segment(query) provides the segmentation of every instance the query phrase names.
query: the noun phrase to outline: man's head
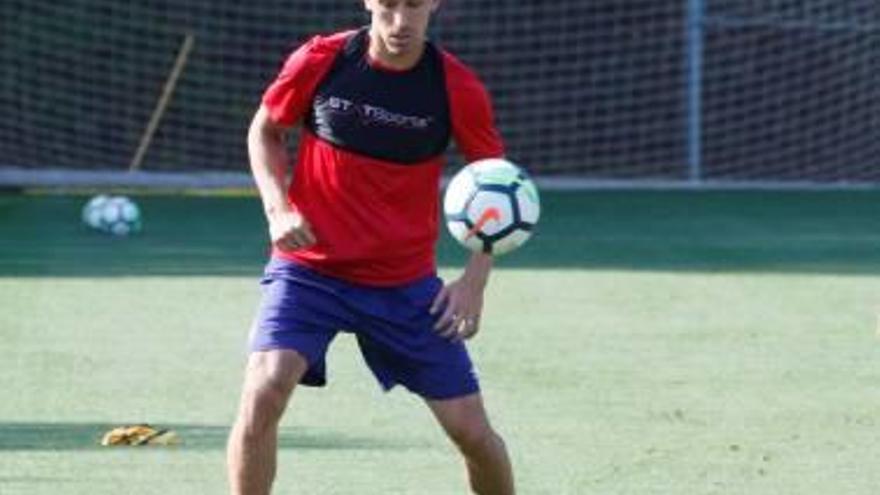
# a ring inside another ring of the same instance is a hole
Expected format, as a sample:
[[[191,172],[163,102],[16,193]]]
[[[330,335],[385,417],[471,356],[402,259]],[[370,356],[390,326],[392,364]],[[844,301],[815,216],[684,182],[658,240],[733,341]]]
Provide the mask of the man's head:
[[[440,0],[364,0],[365,7],[371,14],[371,40],[375,47],[371,46],[371,53],[379,57],[382,62],[407,62],[419,57],[422,51],[430,16],[439,7]]]

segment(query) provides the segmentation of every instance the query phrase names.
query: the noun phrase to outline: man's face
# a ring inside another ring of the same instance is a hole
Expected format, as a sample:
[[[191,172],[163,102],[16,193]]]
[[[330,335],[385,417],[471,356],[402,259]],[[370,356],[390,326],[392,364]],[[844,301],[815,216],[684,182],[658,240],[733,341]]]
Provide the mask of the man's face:
[[[366,9],[371,13],[373,34],[377,35],[387,54],[393,57],[401,57],[420,49],[425,38],[428,24],[431,15],[438,5],[440,0],[364,0]]]

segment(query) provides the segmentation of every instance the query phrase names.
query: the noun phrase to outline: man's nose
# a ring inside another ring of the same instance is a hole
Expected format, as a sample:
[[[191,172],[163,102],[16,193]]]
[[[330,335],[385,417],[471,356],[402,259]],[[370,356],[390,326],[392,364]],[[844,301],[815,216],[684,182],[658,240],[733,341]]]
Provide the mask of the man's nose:
[[[393,13],[392,18],[392,27],[396,30],[406,27],[407,21],[406,15],[402,8],[399,8]]]

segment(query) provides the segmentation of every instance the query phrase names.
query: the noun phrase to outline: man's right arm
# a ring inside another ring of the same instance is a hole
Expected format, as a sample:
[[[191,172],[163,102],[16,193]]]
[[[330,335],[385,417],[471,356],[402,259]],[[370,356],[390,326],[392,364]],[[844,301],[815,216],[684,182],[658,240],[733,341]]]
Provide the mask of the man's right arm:
[[[309,246],[316,241],[308,223],[287,199],[287,177],[288,157],[286,145],[288,128],[274,123],[266,107],[261,105],[254,117],[248,131],[248,148],[251,171],[260,194],[269,226],[270,236],[273,245],[283,250],[294,250]]]

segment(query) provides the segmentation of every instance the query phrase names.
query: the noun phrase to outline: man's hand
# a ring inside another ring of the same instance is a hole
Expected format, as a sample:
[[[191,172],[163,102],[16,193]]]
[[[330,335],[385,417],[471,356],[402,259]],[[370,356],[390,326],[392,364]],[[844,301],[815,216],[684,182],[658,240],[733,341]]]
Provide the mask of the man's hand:
[[[434,329],[442,336],[457,341],[471,338],[478,332],[483,305],[483,296],[492,262],[492,256],[481,253],[475,253],[472,257],[462,276],[443,287],[434,300],[430,310],[431,314],[440,314]]]
[[[290,251],[308,247],[315,243],[315,238],[310,226],[304,217],[298,212],[294,210],[285,208],[281,210],[269,212],[267,215],[269,223],[270,236],[273,245],[281,250]]]

